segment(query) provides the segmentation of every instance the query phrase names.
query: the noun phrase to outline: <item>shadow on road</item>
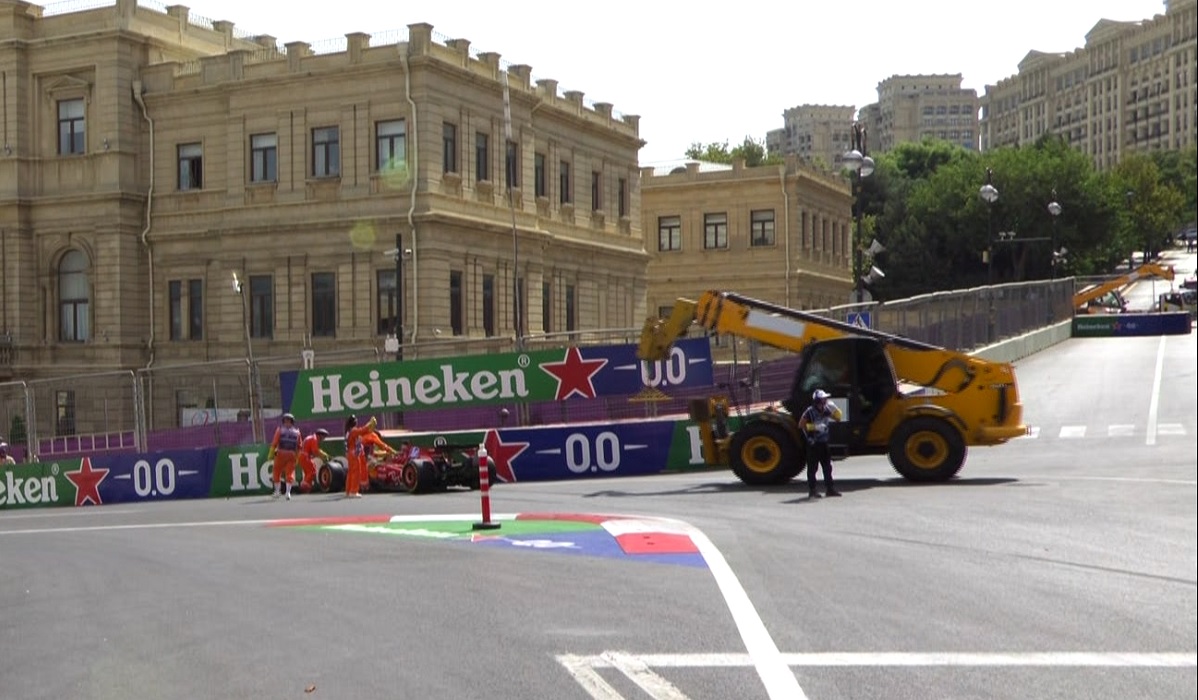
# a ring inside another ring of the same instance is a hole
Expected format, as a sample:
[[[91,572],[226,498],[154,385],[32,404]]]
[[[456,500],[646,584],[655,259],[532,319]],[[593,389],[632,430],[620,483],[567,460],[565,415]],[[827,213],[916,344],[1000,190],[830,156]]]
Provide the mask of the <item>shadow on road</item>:
[[[808,502],[806,480],[800,476],[787,484],[775,486],[752,486],[736,480],[691,485],[685,488],[667,490],[634,492],[610,489],[584,494],[584,498],[612,497],[617,498],[629,497],[682,496],[699,496],[726,493],[794,494],[796,498],[785,502],[789,503]],[[837,490],[844,494],[876,488],[946,488],[972,486],[993,486],[1013,483],[1019,480],[1011,478],[958,478],[942,483],[917,483],[897,477],[884,479],[871,478],[867,479],[835,479]],[[818,491],[823,494],[822,479]]]

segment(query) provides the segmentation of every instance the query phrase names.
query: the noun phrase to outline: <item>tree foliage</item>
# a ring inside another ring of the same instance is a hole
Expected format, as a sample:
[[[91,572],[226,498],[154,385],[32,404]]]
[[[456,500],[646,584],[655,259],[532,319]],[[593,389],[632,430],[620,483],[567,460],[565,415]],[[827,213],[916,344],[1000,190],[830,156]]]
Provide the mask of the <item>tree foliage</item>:
[[[781,157],[768,155],[765,143],[746,136],[742,143],[730,149],[729,142],[702,144],[696,141],[685,151],[685,158],[715,163],[729,164],[738,159],[743,159],[748,167],[754,167],[762,165],[775,165],[784,162]]]

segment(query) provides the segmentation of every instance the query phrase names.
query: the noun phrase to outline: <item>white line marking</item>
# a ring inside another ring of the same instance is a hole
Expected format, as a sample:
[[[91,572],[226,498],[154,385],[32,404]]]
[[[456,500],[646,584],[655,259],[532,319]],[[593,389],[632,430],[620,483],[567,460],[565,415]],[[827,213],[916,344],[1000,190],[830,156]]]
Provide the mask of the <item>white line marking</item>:
[[[1083,425],[1084,426],[1063,426],[1060,430],[1059,437],[1068,439],[1075,438],[1081,438],[1085,436],[1087,427]]]
[[[1183,436],[1187,434],[1185,426],[1181,424],[1171,423],[1163,423],[1158,425],[1157,435],[1179,435]]]
[[[1121,425],[1112,425],[1108,426],[1108,437],[1125,437],[1132,436],[1134,433],[1135,425],[1119,424]]]
[[[720,551],[701,530],[683,521],[671,521],[689,528],[691,538],[703,556],[723,596],[757,672],[763,683],[771,700],[806,700],[806,696],[802,690],[794,673],[790,670],[743,587]]]
[[[619,670],[639,687],[656,700],[687,700],[687,696],[669,681],[653,672],[640,658],[627,653],[611,651],[605,652],[601,655],[606,661]]]
[[[986,666],[1093,667],[1188,668],[1198,666],[1198,652],[1139,653],[1133,652],[1023,652],[1001,653],[948,652],[826,652],[822,653],[795,653],[781,654],[781,658],[789,667],[904,666],[942,666],[953,667]],[[754,665],[748,654],[731,654],[706,653],[702,654],[646,654],[635,657],[649,668],[699,668],[742,667]],[[597,668],[609,667],[609,662],[602,655],[575,658]]]
[[[594,670],[596,666],[587,658],[573,655],[562,655],[557,657],[558,661],[589,695],[594,700],[623,700],[623,696],[609,684]]]
[[[74,509],[70,508],[58,508],[52,509],[48,513],[45,509],[38,512],[6,511],[0,511],[0,516],[4,519],[64,517],[72,517],[92,515],[97,516],[106,516],[135,513],[141,511],[113,509],[109,511],[106,507],[101,509],[87,508]]]
[[[1148,414],[1146,445],[1150,446],[1156,444],[1158,414],[1164,357],[1166,336],[1161,336],[1158,349],[1153,385]]]

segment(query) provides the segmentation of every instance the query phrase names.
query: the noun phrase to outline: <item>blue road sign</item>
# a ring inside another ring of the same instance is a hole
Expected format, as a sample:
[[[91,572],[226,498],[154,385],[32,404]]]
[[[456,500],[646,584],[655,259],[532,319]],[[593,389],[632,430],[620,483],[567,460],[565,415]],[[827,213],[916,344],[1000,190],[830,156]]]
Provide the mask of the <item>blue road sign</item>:
[[[872,321],[870,312],[866,311],[861,312],[848,312],[846,320],[850,324],[858,327],[867,329],[872,327]]]

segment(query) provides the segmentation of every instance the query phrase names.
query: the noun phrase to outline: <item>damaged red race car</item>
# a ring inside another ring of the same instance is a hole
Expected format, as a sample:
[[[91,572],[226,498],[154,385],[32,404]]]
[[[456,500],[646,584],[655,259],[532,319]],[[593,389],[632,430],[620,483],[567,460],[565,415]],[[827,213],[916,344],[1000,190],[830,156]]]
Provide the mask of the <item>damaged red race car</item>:
[[[445,491],[454,486],[475,490],[481,486],[476,445],[453,445],[439,441],[433,446],[422,446],[404,442],[393,455],[377,449],[367,459],[368,485],[363,485],[362,490],[375,489],[385,491],[407,491],[414,494]],[[326,493],[344,490],[348,466],[344,457],[334,457],[331,461],[318,467],[316,480],[318,489]],[[496,484],[494,463],[488,463],[488,476],[490,484]]]

